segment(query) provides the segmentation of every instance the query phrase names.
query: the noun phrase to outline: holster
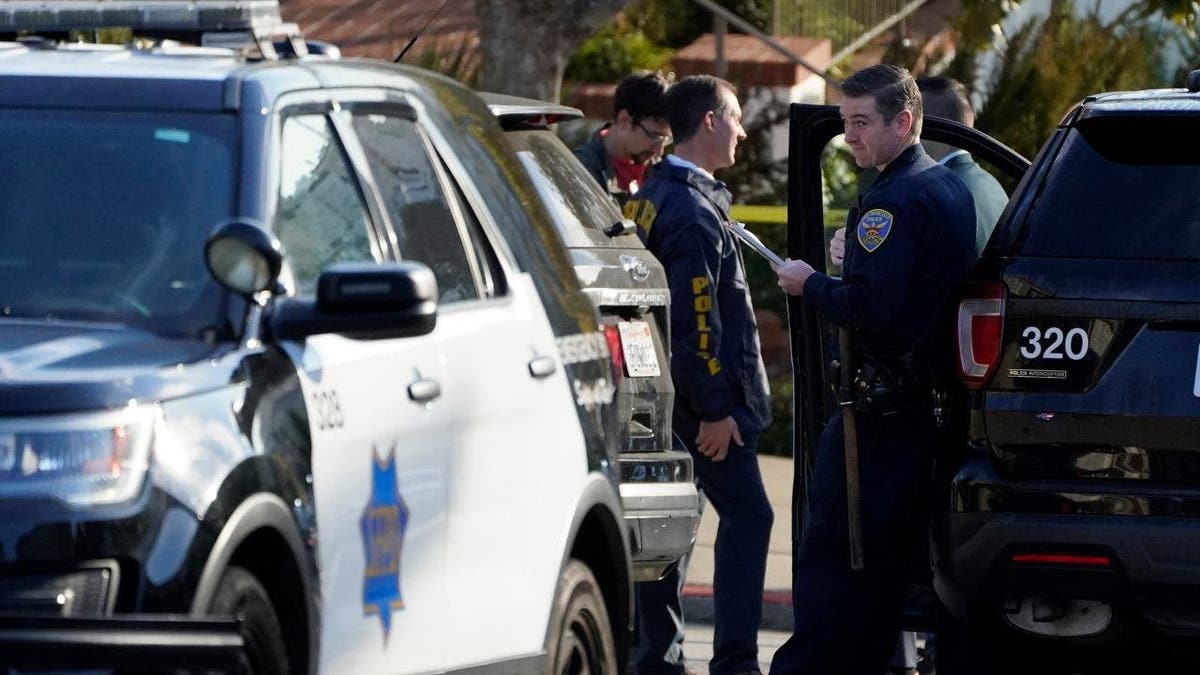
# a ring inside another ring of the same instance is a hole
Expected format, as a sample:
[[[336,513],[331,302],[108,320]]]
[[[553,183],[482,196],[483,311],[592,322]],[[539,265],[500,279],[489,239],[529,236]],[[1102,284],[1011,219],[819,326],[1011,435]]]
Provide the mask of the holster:
[[[835,386],[834,393],[839,404],[853,403],[856,410],[865,414],[889,416],[901,413],[931,414],[936,427],[943,428],[949,426],[952,405],[949,400],[947,387],[929,366],[922,364],[912,352],[883,361],[867,356],[855,371],[849,389]],[[828,363],[827,382],[840,383],[840,364],[837,359]]]
[[[864,413],[887,416],[903,413],[932,413],[936,424],[941,427],[945,422],[945,400],[943,390],[935,385],[936,378],[912,353],[885,361],[865,360],[857,370],[854,378],[855,408]]]
[[[863,363],[857,370],[853,379],[853,391],[855,407],[859,412],[883,416],[893,415],[905,411],[904,384],[900,377],[886,368],[874,363]]]

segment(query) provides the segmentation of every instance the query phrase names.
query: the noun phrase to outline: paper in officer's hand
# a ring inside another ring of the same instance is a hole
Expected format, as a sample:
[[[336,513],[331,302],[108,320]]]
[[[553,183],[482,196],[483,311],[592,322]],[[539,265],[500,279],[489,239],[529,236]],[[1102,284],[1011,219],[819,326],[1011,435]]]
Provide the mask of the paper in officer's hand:
[[[727,222],[727,227],[744,243],[761,256],[768,260],[775,267],[781,266],[785,263],[784,259],[779,256],[762,242],[755,234],[748,230],[744,224],[735,220],[731,220]]]

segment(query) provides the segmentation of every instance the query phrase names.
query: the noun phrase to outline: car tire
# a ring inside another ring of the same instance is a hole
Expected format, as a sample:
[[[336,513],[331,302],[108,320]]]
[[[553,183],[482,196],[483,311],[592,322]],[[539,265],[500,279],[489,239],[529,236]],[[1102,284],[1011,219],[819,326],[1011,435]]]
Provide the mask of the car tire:
[[[208,612],[212,615],[235,616],[239,621],[245,648],[241,660],[240,675],[285,675],[289,672],[287,654],[280,622],[266,590],[256,577],[244,568],[232,566],[227,569],[219,582]]]
[[[560,575],[551,615],[551,621],[546,644],[547,659],[545,672],[549,675],[603,675],[617,672],[617,658],[609,615],[599,586],[591,570],[582,562],[572,559],[564,568]]]

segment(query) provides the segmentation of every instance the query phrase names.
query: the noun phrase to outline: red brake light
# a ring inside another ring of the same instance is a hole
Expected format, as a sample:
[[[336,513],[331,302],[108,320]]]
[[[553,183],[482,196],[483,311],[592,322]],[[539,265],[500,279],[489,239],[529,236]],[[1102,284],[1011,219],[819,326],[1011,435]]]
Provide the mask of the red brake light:
[[[1011,561],[1015,563],[1060,565],[1084,567],[1111,567],[1112,561],[1107,555],[1088,555],[1053,553],[1024,553],[1011,556]]]
[[[989,380],[1000,354],[1004,307],[1004,286],[998,283],[972,284],[965,289],[957,313],[956,334],[959,373],[967,387],[975,389],[981,388]]]
[[[603,326],[604,333],[608,347],[613,371],[614,384],[619,383],[625,374],[623,350],[619,329],[617,325],[613,324],[608,324]]]

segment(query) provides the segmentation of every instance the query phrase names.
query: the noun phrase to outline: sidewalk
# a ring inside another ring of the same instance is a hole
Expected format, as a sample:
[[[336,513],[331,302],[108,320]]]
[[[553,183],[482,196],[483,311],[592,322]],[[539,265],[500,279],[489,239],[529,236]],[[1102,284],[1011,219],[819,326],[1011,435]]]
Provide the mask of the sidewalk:
[[[763,630],[790,631],[792,627],[791,604],[791,547],[793,462],[790,457],[758,455],[765,488],[774,512],[774,521],[771,533],[764,587]],[[683,596],[684,617],[687,622],[712,623],[713,548],[718,518],[711,505],[706,505],[687,572]]]

